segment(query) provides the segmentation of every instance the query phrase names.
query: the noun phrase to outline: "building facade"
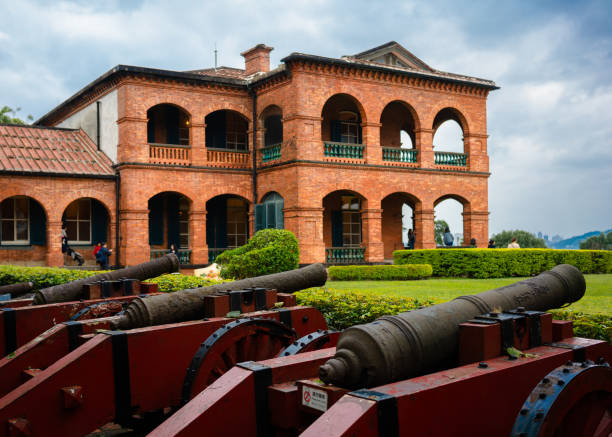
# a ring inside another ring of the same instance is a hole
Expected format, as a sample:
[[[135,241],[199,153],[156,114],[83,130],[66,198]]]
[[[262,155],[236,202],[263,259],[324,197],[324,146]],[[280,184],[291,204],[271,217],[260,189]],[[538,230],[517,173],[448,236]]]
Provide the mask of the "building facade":
[[[90,249],[99,240],[108,241],[120,265],[133,265],[163,254],[172,243],[179,248],[183,264],[205,265],[224,249],[242,245],[258,229],[272,227],[290,229],[300,242],[300,262],[382,262],[403,246],[402,235],[407,223],[416,230],[416,248],[434,248],[434,206],[449,197],[463,204],[463,241],[474,239],[484,248],[488,238],[488,174],[486,103],[488,92],[497,88],[491,81],[434,70],[394,41],[362,53],[337,59],[294,53],[284,58],[280,67],[269,70],[270,47],[260,44],[244,52],[245,69],[224,67],[182,72],[123,66],[113,68],[37,121],[35,127],[0,126],[0,200],[3,206],[0,262],[60,265],[66,262],[60,248],[62,222],[66,225],[70,244],[91,260]],[[433,136],[440,125],[449,120],[457,121],[463,133],[463,154],[433,149]],[[404,205],[413,212],[405,218]]]

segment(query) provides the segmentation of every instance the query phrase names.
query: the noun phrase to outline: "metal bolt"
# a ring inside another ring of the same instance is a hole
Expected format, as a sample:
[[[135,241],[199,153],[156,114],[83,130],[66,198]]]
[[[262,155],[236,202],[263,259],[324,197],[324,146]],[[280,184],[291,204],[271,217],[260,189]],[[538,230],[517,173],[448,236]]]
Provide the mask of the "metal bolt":
[[[313,337],[310,333],[308,336],[308,339],[312,339]]]
[[[547,395],[545,394],[547,393],[540,393],[539,396],[540,399],[545,399]]]
[[[562,386],[566,383],[562,380],[558,380],[557,383],[557,385]]]
[[[566,366],[573,366],[573,362],[570,360],[568,360],[565,365]]]
[[[478,368],[488,368],[488,364],[485,362],[481,362],[478,364]]]
[[[563,373],[569,373],[570,372],[569,369],[565,368],[561,371],[563,371]]]
[[[499,316],[500,315],[496,312],[493,312],[489,313],[490,318],[491,317],[494,317],[495,318]]]
[[[541,412],[537,412],[539,413],[536,413],[535,418],[534,420],[538,420],[543,419],[541,418],[545,415]]]
[[[525,312],[525,307],[521,307],[523,306],[516,308],[516,312]]]
[[[303,316],[302,321],[302,323],[304,323],[308,322],[309,319],[308,316],[304,315],[306,316]]]
[[[529,410],[525,408],[524,408],[520,410],[520,414],[524,416],[525,415],[529,412]]]
[[[547,384],[551,381],[547,378],[543,378],[542,383],[543,384]]]

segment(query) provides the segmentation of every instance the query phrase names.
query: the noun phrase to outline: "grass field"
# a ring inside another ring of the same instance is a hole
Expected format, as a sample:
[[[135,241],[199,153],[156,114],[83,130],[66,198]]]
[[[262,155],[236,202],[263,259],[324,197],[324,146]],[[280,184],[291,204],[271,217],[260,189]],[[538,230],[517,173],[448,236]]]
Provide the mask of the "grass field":
[[[527,278],[475,279],[446,278],[442,279],[432,279],[409,281],[327,281],[326,289],[365,291],[380,294],[400,295],[420,298],[429,297],[442,301],[446,301],[461,295],[473,294],[510,284]],[[580,311],[592,314],[605,314],[612,317],[612,274],[591,274],[585,276],[587,287],[586,295],[579,301],[569,306],[567,310]]]

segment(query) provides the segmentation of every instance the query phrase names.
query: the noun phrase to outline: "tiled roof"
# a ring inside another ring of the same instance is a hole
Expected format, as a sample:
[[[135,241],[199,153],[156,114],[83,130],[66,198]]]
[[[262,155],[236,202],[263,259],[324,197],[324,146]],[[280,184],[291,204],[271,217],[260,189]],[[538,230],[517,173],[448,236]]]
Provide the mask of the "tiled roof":
[[[0,174],[4,172],[22,172],[35,174],[39,173],[63,175],[103,176],[111,176],[115,173],[112,167],[112,162],[102,151],[98,151],[96,146],[88,136],[81,130],[37,127],[33,126],[0,124]]]
[[[213,76],[226,77],[239,79],[243,79],[247,78],[246,71],[243,69],[222,66],[217,68],[210,68],[188,71],[186,72],[189,73],[199,74],[205,76]]]

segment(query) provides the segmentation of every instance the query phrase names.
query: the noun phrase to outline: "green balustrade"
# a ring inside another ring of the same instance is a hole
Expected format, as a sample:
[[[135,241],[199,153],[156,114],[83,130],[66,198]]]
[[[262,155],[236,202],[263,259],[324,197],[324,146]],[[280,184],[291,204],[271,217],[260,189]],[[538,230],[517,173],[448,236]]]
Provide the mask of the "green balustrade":
[[[262,150],[262,161],[264,162],[268,162],[276,160],[279,160],[281,157],[281,144],[275,144],[277,145],[268,146],[264,148],[260,149]]]
[[[177,255],[179,259],[179,264],[191,264],[191,253],[192,253],[191,249],[179,249]],[[168,250],[162,249],[151,249],[150,252],[150,259],[154,259],[159,258],[168,253]]]
[[[364,254],[365,252],[365,247],[332,247],[330,248],[326,248],[326,262],[329,264],[360,264],[365,262]]]
[[[382,147],[383,155],[383,161],[399,162],[408,163],[417,163],[417,155],[418,151],[414,149],[406,149],[396,148]]]
[[[364,146],[360,144],[338,143],[324,142],[324,155],[327,157],[348,158],[353,159],[363,159],[364,153]]]
[[[467,155],[463,153],[443,152],[434,152],[434,162],[436,165],[459,166],[466,166],[467,159]]]
[[[228,249],[226,248],[210,248],[209,246],[208,251],[208,262],[211,263],[215,262],[215,261],[218,256],[219,255],[226,250]]]

